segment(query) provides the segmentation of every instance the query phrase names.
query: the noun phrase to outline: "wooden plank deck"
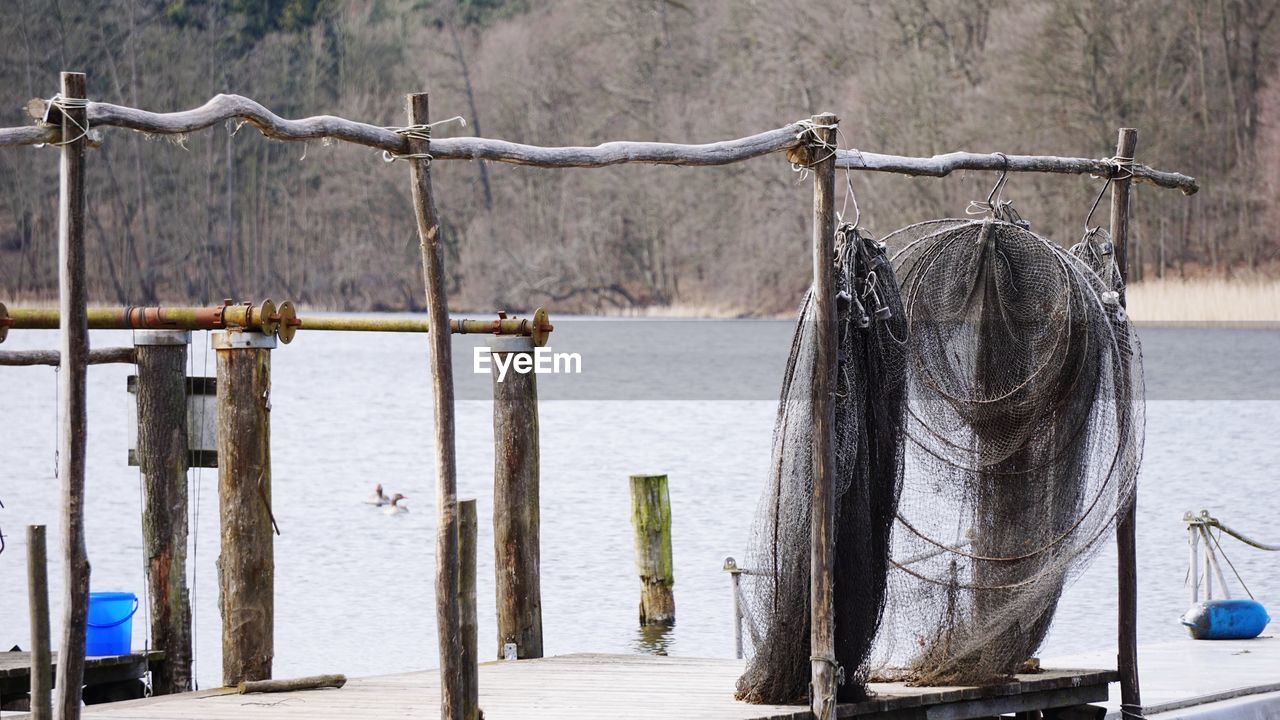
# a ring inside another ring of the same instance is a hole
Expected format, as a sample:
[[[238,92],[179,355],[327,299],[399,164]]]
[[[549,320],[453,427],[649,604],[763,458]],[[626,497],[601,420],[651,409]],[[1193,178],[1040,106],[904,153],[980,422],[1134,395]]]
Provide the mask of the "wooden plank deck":
[[[85,662],[85,680],[88,685],[145,677],[149,665],[163,660],[165,653],[158,651],[116,656],[88,657]],[[30,688],[30,653],[18,651],[0,652],[0,697],[12,694],[25,694]],[[53,666],[56,670],[57,653],[53,652]]]
[[[1140,681],[1145,715],[1149,718],[1235,717],[1280,717],[1280,639],[1268,635],[1250,640],[1213,641],[1184,640],[1139,646]],[[1045,661],[1055,664],[1091,664],[1103,662],[1115,652],[1104,650]],[[1117,699],[1105,703],[1111,712],[1108,717],[1119,718],[1119,703]],[[1239,709],[1243,704],[1261,707],[1254,716]],[[1219,706],[1229,704],[1237,708],[1231,712],[1219,712]]]
[[[481,706],[487,720],[519,719],[620,718],[667,720],[676,717],[715,720],[799,720],[810,717],[807,707],[750,705],[733,700],[734,683],[743,668],[742,660],[580,654],[533,660],[485,663],[480,666]],[[292,718],[370,718],[434,717],[438,712],[438,672],[430,671],[351,679],[344,688],[273,694],[235,695],[223,689],[88,707],[86,717],[116,720],[288,720]],[[1106,698],[1107,684],[1116,678],[1114,671],[1052,671],[1018,677],[1016,682],[985,688],[911,688],[896,684],[876,684],[878,697],[866,703],[840,706],[840,717],[919,718],[950,720],[1044,706],[1045,702],[1074,705]]]

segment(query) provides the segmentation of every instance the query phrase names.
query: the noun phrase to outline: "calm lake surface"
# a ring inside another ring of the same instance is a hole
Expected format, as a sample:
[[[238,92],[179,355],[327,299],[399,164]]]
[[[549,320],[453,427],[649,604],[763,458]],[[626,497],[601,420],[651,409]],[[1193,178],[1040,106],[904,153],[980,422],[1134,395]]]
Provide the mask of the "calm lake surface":
[[[726,555],[742,558],[769,456],[771,430],[793,323],[774,321],[580,321],[558,321],[553,347],[582,354],[583,375],[545,377],[541,410],[543,607],[546,652],[648,652],[659,646],[671,655],[732,656],[729,579],[720,569]],[[282,532],[276,543],[276,676],[341,672],[356,676],[437,666],[432,587],[434,524],[430,396],[423,336],[307,332],[273,353],[272,436],[274,510]],[[1275,492],[1280,456],[1280,331],[1251,329],[1154,329],[1143,329],[1149,396],[1146,451],[1139,492],[1140,641],[1156,643],[1185,636],[1177,618],[1187,607],[1185,510],[1208,508],[1231,525],[1268,542],[1280,542],[1280,495]],[[0,556],[0,645],[29,647],[23,529],[28,523],[49,525],[51,556],[59,546],[55,443],[55,372],[48,368],[4,368],[0,397],[0,525],[8,546]],[[107,365],[89,371],[88,540],[93,589],[143,591],[139,471],[127,465],[128,401],[124,383],[133,366]],[[460,497],[478,497],[480,659],[496,657],[491,511],[492,420],[488,378],[472,374],[471,336],[455,338]],[[645,638],[637,630],[638,583],[633,566],[626,476],[645,471],[671,475],[678,625],[663,637]],[[197,675],[203,687],[219,684],[220,638],[215,561],[219,550],[216,470],[191,471],[193,547],[189,559],[196,615]],[[1061,655],[1115,646],[1115,550],[1110,545],[1065,596],[1043,655]],[[1256,597],[1280,612],[1280,558],[1224,539],[1224,547]],[[362,503],[376,481],[409,497],[410,514],[391,518]],[[14,331],[2,349],[55,348],[55,332]],[[214,355],[199,332],[190,353],[193,374],[214,375]],[[50,566],[55,635],[59,632],[62,567]],[[94,347],[129,344],[129,332],[94,331]],[[139,613],[133,646],[146,642],[145,613]]]

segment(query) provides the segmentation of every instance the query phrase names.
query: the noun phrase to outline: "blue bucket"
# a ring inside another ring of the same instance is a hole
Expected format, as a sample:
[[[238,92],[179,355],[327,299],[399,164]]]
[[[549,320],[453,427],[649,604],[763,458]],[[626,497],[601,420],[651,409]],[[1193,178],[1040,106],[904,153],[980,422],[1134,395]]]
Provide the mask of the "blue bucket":
[[[130,592],[90,592],[89,597],[87,619],[85,656],[105,656],[126,655],[131,653],[132,619],[139,605],[136,595]]]

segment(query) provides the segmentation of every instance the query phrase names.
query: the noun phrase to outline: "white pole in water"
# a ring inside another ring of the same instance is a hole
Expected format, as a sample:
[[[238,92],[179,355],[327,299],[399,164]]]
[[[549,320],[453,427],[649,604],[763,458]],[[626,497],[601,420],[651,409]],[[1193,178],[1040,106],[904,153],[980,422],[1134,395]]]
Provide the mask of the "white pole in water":
[[[1210,576],[1207,568],[1211,566],[1215,574],[1222,589],[1222,594],[1225,599],[1231,599],[1231,595],[1219,562],[1212,548],[1211,539],[1208,528],[1202,526],[1201,530],[1204,536],[1204,541],[1207,559],[1206,577]]]
[[[1197,526],[1197,532],[1204,538],[1204,576],[1206,592],[1205,593],[1205,600],[1210,602],[1213,598],[1213,590],[1214,586],[1211,568],[1212,551],[1207,537],[1204,533],[1203,527]]]
[[[1199,578],[1199,536],[1198,527],[1194,525],[1189,525],[1189,575],[1191,602],[1192,607],[1199,602],[1200,591]]]

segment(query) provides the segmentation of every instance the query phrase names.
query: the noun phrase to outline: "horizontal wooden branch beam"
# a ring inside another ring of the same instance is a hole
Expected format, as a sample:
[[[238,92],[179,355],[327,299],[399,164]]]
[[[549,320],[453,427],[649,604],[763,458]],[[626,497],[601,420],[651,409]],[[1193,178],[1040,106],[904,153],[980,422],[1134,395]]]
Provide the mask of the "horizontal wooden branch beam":
[[[854,150],[838,150],[836,167],[863,171],[887,172],[916,176],[944,177],[956,171],[969,170],[1079,174],[1108,175],[1114,166],[1109,160],[1047,156],[1013,155],[994,153],[955,152],[927,157],[906,157]],[[1195,178],[1178,173],[1155,170],[1145,165],[1134,163],[1130,168],[1135,181],[1178,190],[1188,195],[1196,193],[1199,187]]]
[[[629,163],[705,166],[728,164],[801,146],[802,123],[791,124],[744,138],[704,144],[617,141],[594,146],[543,147],[487,138],[459,137],[432,139],[429,144],[430,154],[436,160],[485,160],[549,168],[587,168]],[[331,138],[396,154],[409,154],[407,139],[391,129],[328,115],[291,120],[279,117],[254,100],[233,94],[219,94],[197,109],[168,113],[157,113],[107,103],[89,102],[87,111],[90,127],[119,127],[157,135],[189,133],[230,121],[245,121],[268,138],[293,141]],[[1030,172],[1106,175],[1114,167],[1104,159],[957,152],[929,157],[899,156],[853,150],[838,150],[836,168],[923,176],[942,177],[959,170]],[[1131,170],[1136,181],[1193,194],[1199,189],[1195,178],[1134,163]],[[48,143],[59,140],[58,127],[46,125],[0,129],[0,146]],[[35,100],[27,104],[32,117],[43,118],[47,101]]]
[[[743,138],[706,144],[682,144],[655,142],[610,142],[590,147],[542,147],[486,138],[464,137],[433,139],[428,146],[433,159],[489,160],[522,165],[555,168],[586,168],[628,163],[705,166],[730,164],[802,145],[799,135],[804,128],[798,122],[783,127]]]
[[[61,361],[59,352],[54,350],[23,350],[21,351],[0,351],[0,366],[34,366],[38,365],[59,366]],[[118,347],[114,348],[90,349],[88,356],[88,364],[101,364],[118,363],[131,364],[135,362],[135,352],[133,347]]]

